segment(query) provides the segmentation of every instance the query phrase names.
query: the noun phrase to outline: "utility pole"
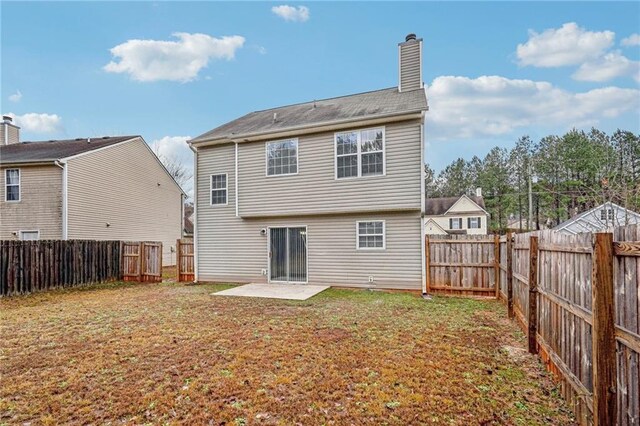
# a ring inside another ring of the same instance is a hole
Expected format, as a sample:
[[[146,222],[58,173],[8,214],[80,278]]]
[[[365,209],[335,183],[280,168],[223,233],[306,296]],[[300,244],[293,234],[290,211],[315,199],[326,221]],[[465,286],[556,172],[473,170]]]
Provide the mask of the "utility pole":
[[[527,229],[529,230],[533,221],[533,213],[532,190],[532,176],[531,159],[529,159],[528,164],[528,220]]]

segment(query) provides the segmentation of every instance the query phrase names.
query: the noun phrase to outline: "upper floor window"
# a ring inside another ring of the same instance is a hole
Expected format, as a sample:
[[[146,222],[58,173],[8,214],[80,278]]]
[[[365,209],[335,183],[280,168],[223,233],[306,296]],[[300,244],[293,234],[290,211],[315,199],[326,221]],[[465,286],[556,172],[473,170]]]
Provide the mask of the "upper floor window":
[[[336,169],[335,175],[337,179],[355,177],[362,177],[380,175],[384,175],[385,171],[385,134],[383,128],[376,128],[350,132],[336,133],[335,137]]]
[[[452,229],[462,229],[462,218],[450,218],[449,221],[449,228]]]
[[[266,147],[267,165],[267,176],[297,174],[298,170],[298,139],[292,139],[290,140],[286,140],[267,143]]]
[[[614,218],[614,210],[610,208],[605,208],[600,211],[601,216],[601,220],[606,221],[607,219],[609,220],[613,220]]]
[[[20,201],[20,169],[6,169],[5,172],[5,201]]]
[[[466,226],[470,229],[476,229],[481,228],[481,218],[479,217],[469,217],[468,220],[468,226]]]
[[[356,223],[357,243],[357,249],[385,249],[385,225],[384,221],[360,221]]]
[[[211,175],[210,179],[211,205],[227,205],[227,194],[228,190],[227,181],[227,174],[219,174],[215,175]]]

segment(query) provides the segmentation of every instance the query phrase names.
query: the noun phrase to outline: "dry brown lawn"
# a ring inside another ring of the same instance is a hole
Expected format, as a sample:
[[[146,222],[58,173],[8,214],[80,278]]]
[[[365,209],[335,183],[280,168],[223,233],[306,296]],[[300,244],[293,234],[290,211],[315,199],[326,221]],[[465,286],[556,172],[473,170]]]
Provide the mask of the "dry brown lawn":
[[[0,300],[0,424],[212,424],[216,425],[335,424],[463,424],[572,424],[572,418],[536,359],[523,353],[524,340],[514,324],[506,320],[503,306],[496,302],[453,298],[437,298],[426,302],[416,295],[332,289],[304,302],[210,296],[225,285],[140,284],[136,285],[112,284],[79,290],[62,291]]]

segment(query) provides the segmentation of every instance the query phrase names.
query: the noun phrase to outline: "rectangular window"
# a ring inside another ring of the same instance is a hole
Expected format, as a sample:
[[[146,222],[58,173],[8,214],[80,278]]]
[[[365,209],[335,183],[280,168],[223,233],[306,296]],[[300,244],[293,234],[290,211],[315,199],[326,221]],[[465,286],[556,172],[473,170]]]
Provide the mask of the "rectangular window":
[[[468,226],[466,226],[470,229],[477,229],[481,228],[481,218],[479,217],[471,217],[469,218],[468,219]]]
[[[462,229],[462,218],[450,218],[450,224],[449,228],[452,229]]]
[[[35,230],[37,231],[21,231],[19,232],[20,236],[20,240],[39,240],[39,231]]]
[[[219,174],[217,175],[211,175],[210,189],[211,191],[211,205],[227,205],[227,174]]]
[[[7,169],[5,172],[5,201],[14,202],[20,201],[20,169]]]
[[[385,143],[385,134],[383,128],[337,133],[335,135],[336,173],[335,174],[337,179],[354,177],[364,177],[369,176],[384,175],[385,171],[385,153],[384,149]]]
[[[267,176],[298,174],[298,140],[294,139],[281,141],[269,142],[266,146],[267,168]]]
[[[601,215],[601,220],[606,221],[607,219],[609,220],[613,220],[614,218],[614,210],[612,209],[603,209],[600,211]]]
[[[360,221],[356,223],[357,249],[385,249],[385,221]]]

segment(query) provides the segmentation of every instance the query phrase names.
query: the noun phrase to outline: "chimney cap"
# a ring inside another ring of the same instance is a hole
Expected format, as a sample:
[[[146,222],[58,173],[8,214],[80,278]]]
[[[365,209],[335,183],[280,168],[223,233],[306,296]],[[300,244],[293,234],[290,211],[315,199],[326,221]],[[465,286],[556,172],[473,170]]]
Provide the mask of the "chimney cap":
[[[4,123],[5,122],[11,123],[13,122],[13,118],[11,116],[7,115],[3,115],[2,118]]]
[[[405,40],[406,42],[418,39],[415,33],[410,33],[405,37]]]

